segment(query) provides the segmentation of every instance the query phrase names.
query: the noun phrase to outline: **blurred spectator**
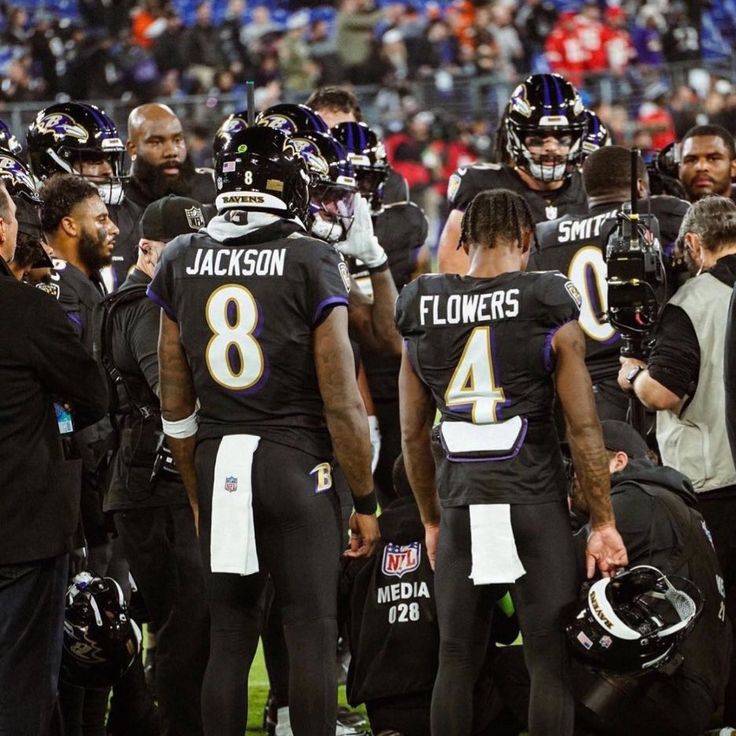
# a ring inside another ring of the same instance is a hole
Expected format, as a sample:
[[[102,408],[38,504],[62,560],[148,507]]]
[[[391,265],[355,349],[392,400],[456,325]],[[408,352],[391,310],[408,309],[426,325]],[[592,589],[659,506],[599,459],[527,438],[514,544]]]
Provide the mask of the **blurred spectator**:
[[[627,18],[624,9],[620,6],[612,6],[607,9],[605,15],[607,30],[604,41],[606,55],[607,67],[617,76],[623,75],[629,65],[636,58],[636,52],[627,25]]]
[[[134,43],[144,48],[149,48],[153,46],[155,38],[163,31],[166,26],[166,22],[162,15],[161,0],[145,0],[141,5],[134,9],[131,16],[131,27]]]
[[[698,99],[693,89],[685,85],[680,85],[675,91],[670,100],[670,108],[675,128],[675,135],[677,140],[681,140],[685,133],[697,123],[696,112],[698,104]]]
[[[248,50],[241,40],[241,29],[245,27],[244,18],[246,6],[245,0],[229,0],[223,21],[219,27],[219,40],[224,58],[230,70],[238,79],[243,80],[245,71],[251,67]]]
[[[385,144],[389,162],[394,169],[406,179],[409,187],[410,199],[418,204],[422,205],[424,193],[432,183],[432,174],[425,162],[425,154],[431,142],[431,129],[434,119],[432,113],[424,111],[418,113],[411,118],[404,131],[390,135],[385,139]],[[430,157],[430,161],[436,160],[436,157]]]
[[[586,0],[580,13],[577,17],[578,36],[585,51],[585,66],[587,71],[595,73],[604,71],[608,67],[608,62],[605,45],[606,30],[600,20],[600,8],[596,0]]]
[[[663,53],[667,61],[672,63],[694,61],[700,58],[700,43],[698,29],[682,6],[669,18],[667,30],[662,38]]]
[[[173,69],[182,74],[187,66],[188,62],[183,52],[184,30],[182,19],[174,9],[168,8],[165,14],[166,27],[156,39],[152,51],[159,70],[163,74]]]
[[[264,38],[280,31],[279,26],[272,21],[270,9],[265,5],[261,4],[255,6],[253,9],[250,22],[242,26],[240,33],[240,41],[252,57],[265,51],[264,44]]]
[[[560,16],[558,22],[547,39],[545,46],[545,51],[551,70],[561,74],[577,87],[581,85],[583,73],[586,69],[587,53],[580,38],[576,15],[573,11],[565,11]]]
[[[189,67],[188,71],[197,81],[202,89],[208,89],[212,84],[215,71],[223,66],[225,61],[218,38],[218,30],[212,23],[211,19],[212,7],[209,1],[199,3],[196,9],[196,20],[194,25],[186,31],[183,41],[184,58],[188,61]]]
[[[345,77],[337,50],[336,44],[327,21],[323,19],[317,19],[311,23],[308,35],[309,52],[311,59],[318,67],[319,80],[317,86],[331,85],[342,81]]]
[[[508,80],[513,79],[515,70],[519,67],[524,58],[524,51],[519,34],[515,26],[511,7],[501,4],[497,4],[491,7],[491,23],[488,27],[498,50],[500,70]]]
[[[310,59],[308,47],[305,41],[305,35],[309,20],[309,11],[303,10],[291,15],[287,23],[287,32],[280,42],[278,49],[279,63],[282,73],[283,82],[285,90],[296,92],[312,88],[317,80],[318,68]]]
[[[645,101],[639,109],[638,122],[640,126],[651,134],[653,149],[660,150],[675,141],[675,130],[673,118],[667,106],[667,98],[669,94],[669,90],[666,85],[661,82],[655,82],[645,90]]]
[[[516,26],[521,35],[529,60],[527,65],[531,67],[533,59],[542,52],[547,38],[551,33],[557,18],[557,11],[554,3],[549,0],[525,0],[519,9],[516,18]]]
[[[377,80],[372,68],[373,36],[373,29],[383,15],[382,11],[375,8],[371,0],[342,0],[340,4],[336,19],[337,48],[346,73],[346,77],[356,84],[370,83]]]
[[[2,34],[1,38],[3,43],[9,46],[14,46],[23,47],[29,38],[28,23],[28,15],[26,10],[21,7],[10,7],[7,12],[5,29]]]
[[[637,55],[637,63],[656,67],[664,63],[661,32],[662,27],[666,25],[661,13],[655,6],[645,5],[640,10],[632,34],[632,39]]]

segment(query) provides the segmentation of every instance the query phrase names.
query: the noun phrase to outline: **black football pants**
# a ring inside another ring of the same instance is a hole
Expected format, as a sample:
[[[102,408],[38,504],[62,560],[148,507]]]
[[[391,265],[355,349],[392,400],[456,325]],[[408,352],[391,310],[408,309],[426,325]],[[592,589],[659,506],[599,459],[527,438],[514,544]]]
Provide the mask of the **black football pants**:
[[[200,494],[200,540],[210,608],[210,658],[205,675],[202,694],[203,723],[205,736],[242,736],[246,727],[248,702],[247,679],[261,631],[267,576],[271,577],[280,609],[289,657],[289,704],[291,725],[295,736],[334,736],[337,711],[337,691],[335,657],[337,638],[337,591],[341,545],[339,503],[334,489],[315,493],[315,477],[310,474],[319,461],[309,454],[262,439],[254,456],[252,473],[254,521],[260,572],[247,576],[210,572],[210,528],[212,513],[212,482],[219,440],[205,440],[198,445],[196,460]]]
[[[568,514],[564,501],[511,506],[511,520],[519,556],[527,573],[510,587],[523,638],[525,659],[531,680],[529,719],[529,736],[568,736],[573,733],[574,707],[569,682],[569,665],[562,619],[566,607],[577,599],[577,583],[573,542]],[[474,686],[486,656],[495,601],[503,592],[493,585],[475,586],[469,577],[471,570],[471,546],[469,508],[465,507],[442,508],[438,551],[435,575],[435,593],[440,634],[439,668],[433,693],[431,719],[433,736],[466,736],[472,732]]]

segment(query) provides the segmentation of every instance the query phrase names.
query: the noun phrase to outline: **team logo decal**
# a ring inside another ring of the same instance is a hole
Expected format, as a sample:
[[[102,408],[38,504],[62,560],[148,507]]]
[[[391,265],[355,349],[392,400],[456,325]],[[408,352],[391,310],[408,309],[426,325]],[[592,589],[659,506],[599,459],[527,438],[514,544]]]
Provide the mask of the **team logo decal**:
[[[351,289],[351,285],[350,274],[347,265],[344,261],[338,262],[338,268],[342,279],[348,293],[349,293]]]
[[[579,291],[575,285],[570,281],[566,281],[565,285],[565,289],[576,304],[578,308],[581,308],[582,302],[582,297]]]
[[[332,465],[328,462],[323,462],[314,467],[309,474],[315,478],[315,488],[314,493],[316,494],[324,492],[332,488]]]
[[[200,208],[194,206],[190,208],[185,208],[185,215],[189,225],[192,230],[197,230],[205,227],[205,223],[204,216]]]
[[[399,545],[388,543],[384,550],[382,562],[382,570],[385,575],[390,576],[396,576],[400,578],[404,575],[419,568],[421,557],[421,542],[415,542],[408,545]]]
[[[64,628],[68,637],[75,640],[70,643],[65,645],[78,661],[85,664],[90,665],[104,662],[105,658],[100,647],[85,634],[75,631],[74,627],[69,623],[65,621]]]
[[[307,165],[311,174],[329,175],[329,165],[312,141],[298,138],[292,138],[291,143],[295,150],[303,159]]]
[[[605,650],[611,647],[613,642],[611,637],[607,635],[605,635],[601,637],[600,642],[601,648],[602,646]]]
[[[296,130],[296,124],[289,118],[285,116],[276,114],[271,114],[259,124],[282,131],[288,135],[293,134]]]
[[[557,219],[558,215],[558,207],[550,205],[545,208],[545,215],[548,220],[552,220]]]
[[[22,184],[33,192],[37,190],[34,182],[30,175],[18,161],[8,156],[0,155],[0,179],[9,180],[11,184]]]
[[[510,102],[510,109],[525,117],[530,118],[532,114],[532,108],[527,98],[526,89],[525,85],[519,85],[513,93]]]
[[[240,117],[234,116],[229,118],[224,122],[220,132],[230,134],[236,133],[246,129],[248,126],[246,121]]]
[[[453,173],[450,178],[448,182],[447,195],[448,201],[454,202],[455,197],[460,186],[461,180],[461,175],[458,173]]]
[[[44,116],[36,122],[36,126],[39,132],[53,135],[54,139],[58,141],[66,137],[71,137],[83,142],[87,142],[88,138],[88,132],[69,115],[64,113],[53,113]]]
[[[238,487],[238,481],[237,477],[233,476],[226,476],[224,486],[225,491],[232,493],[236,491]]]

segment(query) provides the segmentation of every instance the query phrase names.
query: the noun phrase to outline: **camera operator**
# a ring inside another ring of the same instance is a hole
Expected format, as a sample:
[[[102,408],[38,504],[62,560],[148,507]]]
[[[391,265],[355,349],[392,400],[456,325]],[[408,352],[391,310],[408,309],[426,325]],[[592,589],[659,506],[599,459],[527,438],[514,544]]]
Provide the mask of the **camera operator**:
[[[663,463],[676,469],[690,478],[698,495],[701,511],[711,530],[724,575],[728,612],[733,622],[736,608],[736,470],[728,442],[723,381],[726,328],[730,300],[736,276],[736,203],[724,197],[708,197],[696,202],[684,218],[677,245],[684,250],[689,269],[693,275],[668,302],[656,330],[651,356],[646,364],[634,358],[622,358],[618,381],[624,391],[633,392],[645,407],[657,410],[657,438]],[[736,680],[733,661],[726,699],[728,720],[736,719]]]
[[[692,128],[683,136],[681,143],[679,171],[679,179],[685,188],[689,201],[694,202],[706,196],[717,195],[733,198],[732,178],[736,176],[736,149],[733,136],[723,127],[716,125],[700,125]]]
[[[155,681],[162,732],[190,736],[201,734],[200,693],[207,658],[208,626],[204,577],[194,520],[181,478],[162,439],[157,350],[160,308],[145,296],[161,253],[168,242],[178,235],[196,231],[207,223],[200,204],[194,200],[170,195],[147,206],[141,219],[138,261],[119,290],[105,299],[106,315],[101,331],[101,358],[118,378],[116,420],[121,441],[112,461],[111,478],[103,509],[115,513],[115,524],[127,559],[157,633]]]
[[[620,335],[606,318],[608,285],[606,279],[607,270],[604,255],[607,226],[625,202],[631,199],[631,151],[619,146],[608,146],[595,151],[586,158],[582,173],[589,211],[588,215],[570,215],[537,225],[537,246],[530,256],[528,270],[558,270],[567,275],[580,292],[582,303],[579,321],[586,337],[586,363],[593,382],[598,413],[601,419],[626,419],[627,402],[616,383],[619,366]],[[687,202],[670,196],[654,196],[646,202],[659,223],[661,240],[664,244],[676,241],[682,219],[689,207]],[[639,196],[647,198],[649,181],[644,161],[637,159],[637,185]]]

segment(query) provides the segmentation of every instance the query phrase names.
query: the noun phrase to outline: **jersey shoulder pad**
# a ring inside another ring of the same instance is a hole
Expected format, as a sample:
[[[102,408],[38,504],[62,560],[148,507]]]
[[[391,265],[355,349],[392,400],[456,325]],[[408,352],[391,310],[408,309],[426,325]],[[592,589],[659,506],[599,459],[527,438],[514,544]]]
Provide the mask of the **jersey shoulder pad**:
[[[542,305],[551,309],[555,312],[561,308],[568,308],[574,312],[574,317],[569,318],[577,318],[582,304],[582,296],[577,288],[565,275],[558,271],[542,271],[531,274],[536,278],[534,294],[537,300]]]
[[[558,234],[558,230],[561,222],[567,221],[573,219],[573,216],[568,214],[554,220],[542,221],[536,225],[536,231],[537,243],[539,250],[549,248],[559,244]]]
[[[385,206],[383,211],[379,217],[384,216],[390,222],[394,222],[401,227],[402,232],[409,232],[417,235],[416,239],[417,243],[406,244],[411,245],[423,244],[426,239],[428,232],[428,220],[422,208],[414,202],[398,202]]]
[[[518,191],[519,184],[524,185],[507,165],[499,164],[475,164],[471,166],[460,168],[452,176],[448,185],[448,201],[457,209],[464,210],[478,193],[485,190],[505,188]]]

